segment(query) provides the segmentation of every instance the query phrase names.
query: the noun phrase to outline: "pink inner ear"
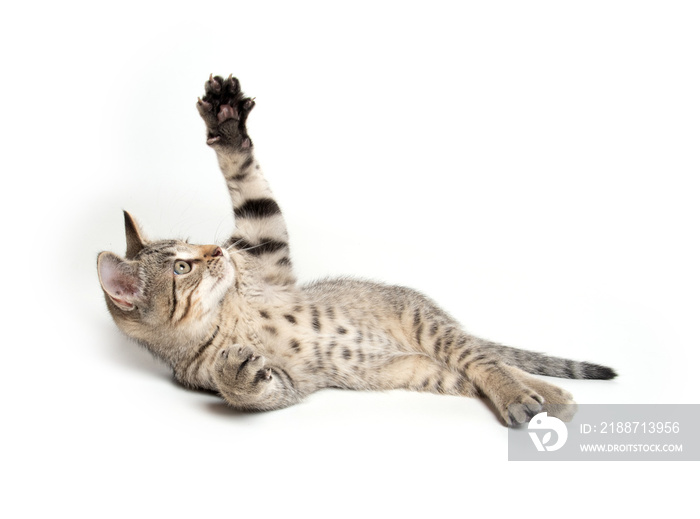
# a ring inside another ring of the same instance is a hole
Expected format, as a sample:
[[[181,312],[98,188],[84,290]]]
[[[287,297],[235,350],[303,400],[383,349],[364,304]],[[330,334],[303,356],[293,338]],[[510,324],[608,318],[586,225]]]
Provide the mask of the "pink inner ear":
[[[127,309],[132,309],[135,305],[125,300],[119,299],[109,294],[111,299],[119,306],[123,307]]]
[[[110,254],[106,253],[99,262],[99,271],[101,283],[105,291],[116,304],[128,308],[133,308],[134,302],[140,295],[141,291],[140,284],[140,280],[133,265],[128,262]]]

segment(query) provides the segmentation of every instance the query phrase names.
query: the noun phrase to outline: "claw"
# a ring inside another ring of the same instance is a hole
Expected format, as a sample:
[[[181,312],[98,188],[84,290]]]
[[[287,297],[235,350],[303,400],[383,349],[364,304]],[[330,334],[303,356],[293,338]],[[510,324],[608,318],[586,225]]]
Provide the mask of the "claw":
[[[212,90],[216,92],[220,92],[221,88],[221,85],[217,79],[213,77],[213,74],[210,74],[209,83]]]
[[[213,106],[209,103],[205,101],[202,101],[201,98],[198,98],[198,106],[202,109],[206,111],[211,111],[212,107]]]
[[[215,143],[221,139],[221,137],[219,136],[215,136],[217,137],[214,137],[207,139],[206,143],[208,144],[206,145],[211,145]]]
[[[230,95],[237,96],[240,92],[240,84],[237,78],[236,79],[231,73],[228,78],[224,82],[224,88]]]

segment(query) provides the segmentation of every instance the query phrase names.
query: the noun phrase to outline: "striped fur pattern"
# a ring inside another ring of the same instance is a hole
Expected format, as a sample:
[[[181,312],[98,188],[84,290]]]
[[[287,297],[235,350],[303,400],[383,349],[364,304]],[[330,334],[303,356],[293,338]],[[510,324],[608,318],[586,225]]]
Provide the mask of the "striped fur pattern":
[[[425,296],[411,289],[346,278],[325,280],[307,285],[297,284],[290,257],[288,234],[281,211],[257,163],[245,122],[255,102],[242,94],[238,79],[214,77],[205,82],[205,96],[196,103],[207,130],[207,144],[215,150],[232,202],[236,232],[222,245],[195,245],[175,240],[148,240],[130,214],[125,213],[127,248],[124,258],[107,251],[98,256],[98,273],[109,309],[118,327],[172,367],[176,379],[187,386],[215,390],[232,406],[245,410],[271,410],[293,405],[319,389],[333,387],[361,390],[405,389],[453,395],[480,396],[489,399],[505,425],[522,423],[543,410],[569,420],[574,402],[569,393],[529,374],[574,378],[609,379],[615,376],[613,369],[502,346],[468,334],[461,325]]]

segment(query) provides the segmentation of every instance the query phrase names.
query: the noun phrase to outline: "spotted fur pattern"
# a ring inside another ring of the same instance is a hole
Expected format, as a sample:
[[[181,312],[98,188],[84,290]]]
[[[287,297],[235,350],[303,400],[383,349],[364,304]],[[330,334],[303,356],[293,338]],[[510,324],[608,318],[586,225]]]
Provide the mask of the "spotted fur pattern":
[[[255,102],[242,93],[237,78],[210,77],[197,107],[207,129],[207,144],[215,150],[232,202],[237,229],[223,245],[193,245],[177,240],[148,241],[132,216],[125,212],[127,247],[125,258],[106,251],[98,256],[98,273],[110,312],[119,328],[172,367],[176,379],[187,386],[215,390],[232,406],[245,410],[273,410],[294,404],[321,388],[335,387],[359,390],[405,389],[453,395],[480,396],[489,399],[506,425],[522,423],[543,409],[568,420],[574,403],[569,393],[527,373],[570,378],[610,379],[616,375],[610,368],[502,346],[467,334],[460,324],[425,296],[411,289],[346,278],[326,280],[306,285],[297,284],[290,257],[288,236],[282,213],[257,163],[245,122]]]

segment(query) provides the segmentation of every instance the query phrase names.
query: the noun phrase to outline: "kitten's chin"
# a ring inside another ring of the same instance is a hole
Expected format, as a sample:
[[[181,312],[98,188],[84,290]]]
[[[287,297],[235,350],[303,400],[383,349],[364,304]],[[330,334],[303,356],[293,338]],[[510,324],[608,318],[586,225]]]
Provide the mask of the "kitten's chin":
[[[227,262],[223,272],[220,276],[217,277],[210,289],[211,297],[217,304],[221,302],[226,294],[231,288],[235,281],[235,274],[233,266]]]

